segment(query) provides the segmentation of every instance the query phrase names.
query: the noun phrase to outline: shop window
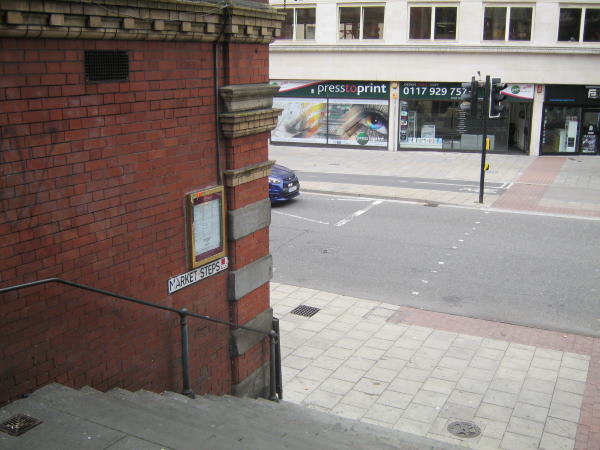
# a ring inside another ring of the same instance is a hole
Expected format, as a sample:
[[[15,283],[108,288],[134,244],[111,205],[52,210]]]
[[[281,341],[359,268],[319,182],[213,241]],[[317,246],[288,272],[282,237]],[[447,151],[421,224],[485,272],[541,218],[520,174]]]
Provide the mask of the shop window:
[[[383,39],[384,15],[384,6],[378,7],[339,7],[339,39]]]
[[[410,7],[410,24],[409,39],[439,39],[456,40],[456,35],[457,7],[419,7]]]
[[[558,36],[558,41],[578,42],[582,40],[585,42],[600,42],[600,9],[596,8],[560,8],[560,14]],[[582,16],[584,19],[582,22]]]
[[[483,40],[531,41],[533,7],[485,7],[484,19]]]
[[[301,40],[315,40],[316,18],[316,8],[287,8],[278,10],[278,11],[286,14],[285,20],[282,26],[282,30],[280,39]]]
[[[581,108],[556,106],[549,106],[545,108],[543,125],[542,148],[542,153],[577,153],[579,129],[579,117],[581,113]]]

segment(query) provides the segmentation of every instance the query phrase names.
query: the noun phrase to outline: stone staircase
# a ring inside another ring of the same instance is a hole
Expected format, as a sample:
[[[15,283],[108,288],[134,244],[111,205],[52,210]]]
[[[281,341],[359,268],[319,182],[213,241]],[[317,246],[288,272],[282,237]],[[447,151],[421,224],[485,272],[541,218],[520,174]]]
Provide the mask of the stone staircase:
[[[77,390],[57,384],[49,384],[27,397],[0,408],[0,423],[20,413],[38,419],[43,422],[17,437],[0,431],[0,449],[70,450],[105,449],[117,450],[204,449],[400,449],[414,450],[454,448],[445,444],[389,429],[361,423],[309,409],[284,401],[277,403],[262,399],[204,396],[193,399],[171,392],[157,394],[142,390],[135,392],[117,389],[104,393],[88,387]]]

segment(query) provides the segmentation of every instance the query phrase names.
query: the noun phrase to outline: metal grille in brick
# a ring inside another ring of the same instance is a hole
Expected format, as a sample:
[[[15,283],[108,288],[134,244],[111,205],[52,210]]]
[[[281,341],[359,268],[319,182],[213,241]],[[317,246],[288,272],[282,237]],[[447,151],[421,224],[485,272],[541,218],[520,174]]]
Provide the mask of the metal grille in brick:
[[[126,81],[129,77],[129,60],[127,51],[105,50],[107,51],[85,51],[85,70],[86,80],[95,82],[106,81]]]
[[[482,433],[480,427],[475,424],[471,422],[461,421],[456,421],[451,423],[447,426],[447,430],[454,435],[463,438],[473,438],[478,436]]]
[[[311,317],[315,315],[316,313],[320,311],[320,309],[318,308],[305,305],[299,305],[290,312],[294,314],[306,317]]]
[[[18,436],[38,425],[43,422],[40,420],[29,416],[18,414],[1,423],[0,426],[0,430],[13,436]]]

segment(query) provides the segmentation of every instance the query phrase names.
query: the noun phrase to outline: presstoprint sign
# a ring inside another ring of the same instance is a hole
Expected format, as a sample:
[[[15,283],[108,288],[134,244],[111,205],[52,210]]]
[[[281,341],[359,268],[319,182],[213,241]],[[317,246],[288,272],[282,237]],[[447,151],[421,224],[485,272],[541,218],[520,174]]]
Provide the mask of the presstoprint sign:
[[[312,98],[337,98],[360,99],[389,99],[389,83],[376,81],[318,81],[308,82],[286,81],[277,81],[276,84],[280,85],[280,90],[276,96],[281,97]]]

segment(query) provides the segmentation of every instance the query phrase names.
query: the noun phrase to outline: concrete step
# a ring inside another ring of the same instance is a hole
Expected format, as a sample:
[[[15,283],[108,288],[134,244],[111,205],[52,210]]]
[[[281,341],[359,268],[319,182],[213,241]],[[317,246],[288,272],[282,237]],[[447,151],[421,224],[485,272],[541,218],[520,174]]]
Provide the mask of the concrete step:
[[[184,396],[170,397],[143,391],[128,394],[122,391],[112,390],[107,394],[115,396],[125,395],[129,400],[137,402],[143,408],[159,409],[169,415],[178,416],[182,420],[189,422],[201,417],[204,422],[209,424],[213,431],[218,434],[226,434],[232,436],[245,448],[317,448],[330,449],[353,448],[347,441],[347,434],[341,433],[345,428],[335,421],[336,433],[331,434],[330,424],[321,420],[318,424],[305,424],[297,413],[292,415],[292,422],[282,421],[282,413],[287,409],[272,402],[273,407],[265,411],[254,408],[256,400],[231,397],[214,397],[207,401],[203,396],[193,400]],[[320,436],[328,432],[328,440],[321,442]]]
[[[127,435],[168,448],[198,450],[198,443],[211,441],[211,448],[220,449],[233,449],[239,443],[227,435],[215,435],[209,427],[203,427],[200,420],[196,427],[183,422],[177,417],[170,417],[165,415],[159,410],[144,409],[133,403],[96,392],[74,390],[57,384],[51,384],[35,392],[28,399],[51,407],[56,410],[121,432]]]
[[[23,414],[43,421],[43,423],[34,427],[20,436],[16,437],[0,431],[0,450],[37,450],[41,449],[54,450],[76,449],[89,450],[108,448],[126,437],[126,433],[106,427],[72,415],[65,412],[58,411],[51,405],[44,402],[37,402],[30,398],[18,400],[1,408],[0,413],[0,423],[18,414]]]
[[[29,398],[17,401],[0,410],[0,418],[4,420],[17,413],[27,414],[42,420],[42,424],[19,437],[12,437],[0,432],[0,449],[79,449],[142,450],[173,449],[258,449],[263,450],[296,449],[342,450],[353,449],[401,449],[406,450],[449,449],[454,447],[398,431],[357,422],[285,402],[276,403],[260,399],[206,396],[193,399],[171,392],[157,394],[142,390],[133,392],[117,388],[105,393],[89,388],[76,390],[56,384],[51,384],[33,393]]]

